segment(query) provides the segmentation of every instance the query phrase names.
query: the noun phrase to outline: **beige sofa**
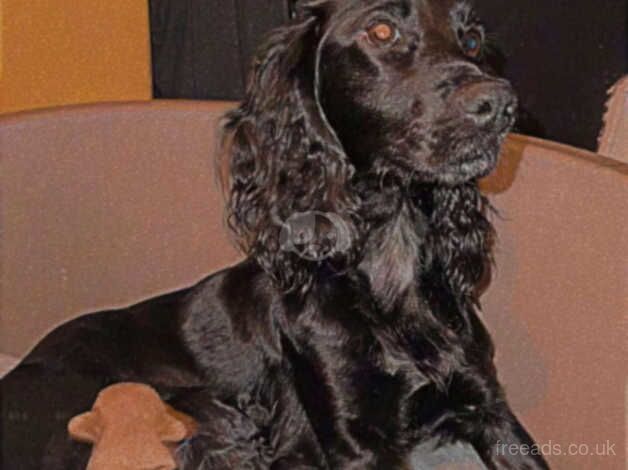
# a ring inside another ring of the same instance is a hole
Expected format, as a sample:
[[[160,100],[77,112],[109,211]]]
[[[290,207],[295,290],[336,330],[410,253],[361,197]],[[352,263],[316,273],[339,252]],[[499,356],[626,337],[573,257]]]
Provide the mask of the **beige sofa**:
[[[14,361],[55,325],[87,311],[127,305],[157,294],[191,284],[211,272],[237,261],[240,257],[227,235],[222,222],[222,199],[216,187],[212,157],[218,145],[215,132],[220,115],[233,104],[177,101],[90,105],[0,116],[0,151],[2,161],[0,353]],[[496,339],[501,377],[516,410],[541,445],[554,445],[548,458],[554,469],[623,469],[625,457],[624,413],[625,349],[625,324],[628,302],[628,166],[608,157],[541,140],[512,134],[507,143],[499,169],[482,184],[500,213],[494,220],[500,235],[493,283],[484,298],[485,319]],[[616,455],[566,455],[597,451],[596,446],[608,441]]]

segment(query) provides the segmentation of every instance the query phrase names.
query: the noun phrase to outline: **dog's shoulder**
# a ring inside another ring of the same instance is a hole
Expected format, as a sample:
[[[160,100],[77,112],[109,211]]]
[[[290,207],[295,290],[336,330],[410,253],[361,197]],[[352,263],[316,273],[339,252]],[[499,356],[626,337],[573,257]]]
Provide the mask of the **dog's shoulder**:
[[[189,347],[184,327],[192,317],[196,328],[204,328],[209,325],[225,324],[226,301],[220,299],[219,291],[249,264],[245,263],[213,274],[193,286],[151,298],[125,308],[101,311],[82,315],[58,326],[46,335],[26,356],[21,362],[19,368],[41,369],[61,373],[68,371],[84,374],[95,374],[121,380],[136,380],[149,381],[153,375],[163,374],[163,370],[156,371],[157,365],[181,371],[195,371],[198,365],[193,348]],[[247,282],[242,278],[242,289],[247,289]]]
[[[269,277],[254,260],[248,259],[240,263],[217,273],[205,279],[185,293],[185,297],[182,301],[180,311],[180,319],[183,332],[190,335],[195,331],[204,335],[216,330],[226,329],[240,341],[247,342],[253,338],[258,332],[250,329],[259,327],[269,319],[269,311],[273,303],[281,297]]]
[[[180,313],[182,339],[186,347],[198,362],[209,380],[214,381],[214,390],[222,390],[225,394],[242,388],[243,384],[254,384],[272,361],[281,361],[280,330],[277,319],[282,297],[273,284],[270,278],[255,261],[249,259],[209,278],[195,286],[187,295]]]

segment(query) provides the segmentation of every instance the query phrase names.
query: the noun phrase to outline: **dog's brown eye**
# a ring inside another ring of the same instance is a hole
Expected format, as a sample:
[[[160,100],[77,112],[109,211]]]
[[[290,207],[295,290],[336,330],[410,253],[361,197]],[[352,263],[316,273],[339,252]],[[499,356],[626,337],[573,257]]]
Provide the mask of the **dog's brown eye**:
[[[471,58],[476,58],[480,56],[482,49],[482,36],[480,32],[476,30],[469,30],[462,35],[461,40],[461,46],[465,54],[466,55]]]
[[[368,29],[368,35],[370,40],[375,43],[379,43],[384,44],[389,43],[393,41],[397,38],[398,34],[397,30],[394,27],[387,23],[382,22],[376,24]]]

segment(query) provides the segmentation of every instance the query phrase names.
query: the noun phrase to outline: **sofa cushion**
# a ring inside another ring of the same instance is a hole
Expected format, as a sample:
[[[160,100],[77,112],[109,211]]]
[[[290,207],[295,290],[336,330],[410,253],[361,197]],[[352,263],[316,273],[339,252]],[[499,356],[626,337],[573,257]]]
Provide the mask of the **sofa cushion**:
[[[238,260],[238,255],[223,225],[223,198],[216,184],[213,157],[218,146],[217,131],[219,118],[234,104],[214,102],[155,101],[121,104],[101,104],[62,108],[0,116],[0,153],[2,157],[0,215],[0,224],[4,229],[0,248],[2,299],[0,310],[0,351],[17,356],[23,355],[50,329],[83,313],[128,305],[145,298],[192,284],[203,277]]]

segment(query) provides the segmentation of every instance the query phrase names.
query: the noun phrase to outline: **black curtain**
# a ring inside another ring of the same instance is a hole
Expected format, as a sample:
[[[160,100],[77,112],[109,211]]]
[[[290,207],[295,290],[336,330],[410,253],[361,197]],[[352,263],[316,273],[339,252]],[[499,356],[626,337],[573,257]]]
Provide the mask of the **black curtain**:
[[[155,98],[238,99],[242,97],[246,82],[246,72],[256,47],[266,31],[287,21],[289,0],[150,0],[150,13],[153,71],[153,90]]]
[[[628,12],[626,0],[519,0],[476,0],[477,9],[502,52],[501,72],[513,83],[519,95],[525,113],[520,126],[525,133],[595,150],[609,88],[622,76],[628,72],[628,45],[627,36]]]
[[[475,0],[476,5],[500,50],[493,63],[517,87],[525,113],[519,127],[522,132],[595,150],[601,124],[607,89],[627,71],[628,52],[626,26],[628,17],[626,0],[508,0]],[[153,55],[154,96],[159,98],[238,99],[242,97],[246,81],[246,73],[254,51],[266,31],[288,20],[291,0],[150,0]]]

